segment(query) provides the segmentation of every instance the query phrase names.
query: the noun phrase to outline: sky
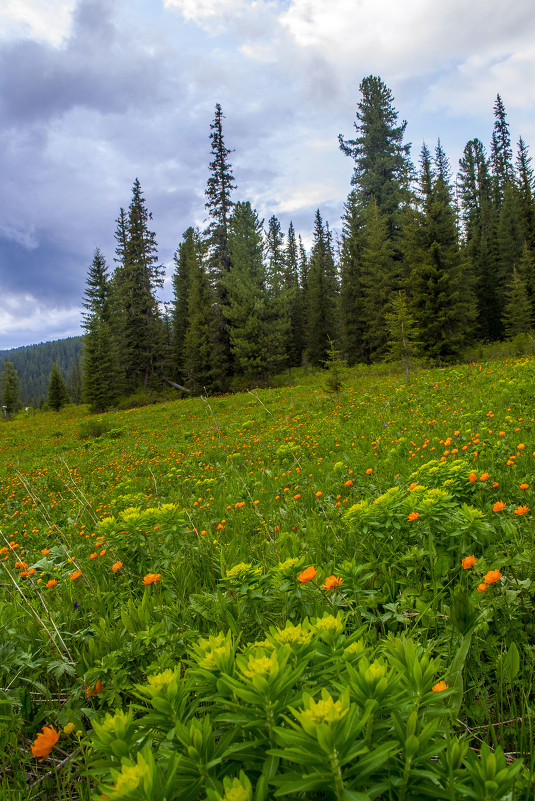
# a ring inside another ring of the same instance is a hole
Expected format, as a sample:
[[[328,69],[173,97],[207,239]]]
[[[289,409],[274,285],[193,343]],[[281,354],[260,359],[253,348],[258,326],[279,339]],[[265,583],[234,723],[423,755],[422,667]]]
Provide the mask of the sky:
[[[392,92],[400,121],[407,120],[405,142],[412,142],[412,159],[417,164],[423,141],[433,150],[439,138],[455,172],[466,141],[478,137],[489,149],[494,120],[493,109],[498,92],[504,102],[514,148],[520,136],[535,153],[535,16],[531,0],[404,0],[69,0],[1,0],[0,17],[0,350],[81,334],[81,304],[88,270],[97,246],[113,268],[115,223],[121,207],[128,209],[134,179],[139,178],[167,276],[161,300],[172,299],[173,256],[188,226],[206,227],[205,192],[210,156],[210,127],[217,102],[225,115],[223,131],[236,183],[233,200],[249,200],[266,223],[275,214],[286,232],[290,221],[309,246],[316,208],[337,232],[354,165],[338,148],[338,133],[352,139],[361,79],[378,74]]]

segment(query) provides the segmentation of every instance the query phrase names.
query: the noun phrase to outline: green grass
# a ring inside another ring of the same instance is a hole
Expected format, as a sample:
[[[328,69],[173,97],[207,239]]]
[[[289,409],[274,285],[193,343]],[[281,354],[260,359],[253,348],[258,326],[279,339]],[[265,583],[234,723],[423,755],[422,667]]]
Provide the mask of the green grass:
[[[343,638],[321,657],[323,645],[306,656],[306,672],[294,678],[287,660],[289,698],[264,750],[283,748],[288,710],[327,689],[334,699],[346,687],[357,710],[359,679],[333,659],[359,637],[368,665],[385,658],[392,638],[409,638],[427,651],[431,664],[422,716],[438,726],[426,753],[423,721],[418,755],[400,762],[404,740],[392,721],[398,715],[406,738],[415,698],[394,694],[389,718],[370,730],[370,743],[380,754],[387,737],[399,743],[373,780],[381,798],[420,797],[423,771],[448,764],[444,794],[485,798],[476,775],[487,763],[485,754],[473,766],[469,759],[485,743],[522,762],[521,772],[492,790],[493,797],[531,798],[532,749],[534,588],[535,361],[514,359],[417,372],[409,386],[401,376],[360,368],[350,372],[338,399],[324,390],[322,374],[294,371],[295,385],[203,400],[195,398],[90,417],[83,406],[19,417],[0,426],[0,478],[1,516],[0,768],[6,798],[89,798],[89,785],[110,787],[132,759],[139,774],[166,776],[170,757],[152,723],[133,710],[132,732],[115,754],[96,737],[92,724],[107,711],[150,708],[151,699],[139,691],[148,678],[171,670],[194,677],[199,639],[230,632],[233,646],[216,689],[203,674],[189,694],[181,726],[209,720],[225,743],[226,719],[232,719],[232,692],[252,693],[224,678],[240,671],[239,653],[285,626],[303,623],[316,643],[313,622],[326,614],[343,614]],[[311,769],[304,762],[259,770],[256,757],[229,759],[236,742],[206,780],[171,797],[225,798],[224,777],[245,770],[241,797],[272,798],[277,789],[291,798],[337,797],[346,792],[370,793],[347,774],[343,789],[326,769],[319,785],[299,788],[294,773]],[[60,730],[71,722],[75,731],[61,736],[51,755],[39,763],[29,749],[44,724]],[[414,660],[399,665],[394,683],[414,683]],[[445,677],[450,686],[439,709],[429,684]],[[265,724],[239,718],[232,732],[236,738]],[[469,749],[456,768],[452,768],[451,737]],[[156,798],[165,790],[156,785],[127,797]],[[317,572],[313,581],[301,583],[297,576],[311,564]],[[153,742],[153,757],[143,756],[143,736]],[[321,589],[329,575],[343,581],[331,590]],[[358,731],[339,729],[340,746]],[[485,585],[484,576],[497,569],[503,576]],[[463,570],[461,559],[474,554],[475,566]],[[159,581],[144,585],[147,574],[160,575]]]

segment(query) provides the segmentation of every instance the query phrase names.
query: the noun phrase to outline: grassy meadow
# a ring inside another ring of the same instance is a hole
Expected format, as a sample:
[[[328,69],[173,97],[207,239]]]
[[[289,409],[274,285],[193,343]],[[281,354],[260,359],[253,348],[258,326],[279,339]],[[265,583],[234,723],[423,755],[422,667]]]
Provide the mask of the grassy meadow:
[[[323,374],[299,375],[294,386],[205,399],[192,398],[91,417],[83,407],[19,416],[0,425],[0,798],[261,801],[269,799],[533,799],[533,726],[535,642],[535,360],[524,358],[416,372],[409,386],[403,376],[351,369],[338,397],[325,391]]]

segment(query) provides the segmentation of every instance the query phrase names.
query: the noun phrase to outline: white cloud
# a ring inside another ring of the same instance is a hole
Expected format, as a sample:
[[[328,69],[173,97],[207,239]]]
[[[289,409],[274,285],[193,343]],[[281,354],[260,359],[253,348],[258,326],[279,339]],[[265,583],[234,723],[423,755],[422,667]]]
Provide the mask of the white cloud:
[[[280,15],[280,22],[298,47],[317,50],[330,62],[345,70],[353,69],[357,77],[372,73],[381,75],[389,85],[402,86],[404,81],[413,82],[426,76],[426,83],[436,81],[439,95],[444,74],[448,84],[462,90],[467,73],[475,86],[489,77],[485,74],[475,75],[471,70],[475,60],[488,67],[497,62],[503,64],[494,77],[517,81],[524,89],[529,82],[521,59],[510,58],[512,53],[525,52],[529,65],[533,64],[532,42],[535,28],[532,0],[519,0],[505,5],[501,0],[474,0],[468,5],[462,0],[445,0],[440,3],[430,3],[426,0],[412,0],[402,3],[397,0],[331,0],[328,4],[321,0],[291,0],[289,8]]]
[[[46,41],[55,46],[60,45],[70,32],[71,18],[75,5],[75,0],[8,0],[4,0],[0,9],[0,25],[3,29],[3,37],[26,36]]]
[[[64,307],[55,307],[45,306],[35,297],[28,293],[17,295],[3,292],[2,297],[2,305],[0,309],[0,329],[2,333],[0,340],[0,349],[16,347],[31,340],[36,341],[52,340],[69,336],[76,336],[81,334],[80,326],[81,312],[80,307],[76,306]]]
[[[230,13],[233,13],[243,8],[244,4],[244,0],[164,0],[164,8],[168,9],[173,8],[177,8],[187,21],[200,22],[212,17],[223,17]]]

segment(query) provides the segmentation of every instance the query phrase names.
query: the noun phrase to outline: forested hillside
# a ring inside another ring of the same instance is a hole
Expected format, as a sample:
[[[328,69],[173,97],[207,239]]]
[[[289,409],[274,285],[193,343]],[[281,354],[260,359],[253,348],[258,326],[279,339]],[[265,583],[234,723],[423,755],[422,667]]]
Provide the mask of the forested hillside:
[[[164,314],[156,296],[163,284],[163,268],[158,262],[156,238],[139,180],[135,179],[129,210],[121,209],[116,222],[115,268],[111,272],[99,248],[89,269],[85,298],[84,393],[95,411],[113,406],[118,397],[171,380],[193,392],[221,392],[269,381],[271,376],[295,365],[322,366],[333,341],[349,365],[395,358],[440,365],[458,361],[472,344],[518,338],[530,342],[535,296],[535,210],[533,172],[527,146],[521,136],[514,151],[502,97],[496,97],[490,152],[477,137],[467,142],[456,175],[440,142],[422,145],[417,166],[410,161],[411,144],[404,141],[406,122],[399,122],[391,92],[379,77],[369,76],[362,80],[352,139],[339,135],[339,147],[355,164],[338,242],[318,208],[315,215],[312,248],[307,252],[292,223],[285,234],[275,214],[265,223],[248,199],[238,199],[230,158],[232,151],[224,142],[222,107],[217,103],[210,134],[212,160],[205,192],[208,226],[202,231],[192,226],[186,230],[174,256],[173,301]]]
[[[83,341],[83,337],[71,337],[64,339],[0,351],[0,374],[3,370],[6,362],[11,362],[17,372],[21,384],[20,400],[23,405],[39,406],[42,400],[46,400],[48,392],[48,385],[52,366],[55,362],[66,381],[72,399],[79,402],[81,398],[81,390],[80,355]]]

